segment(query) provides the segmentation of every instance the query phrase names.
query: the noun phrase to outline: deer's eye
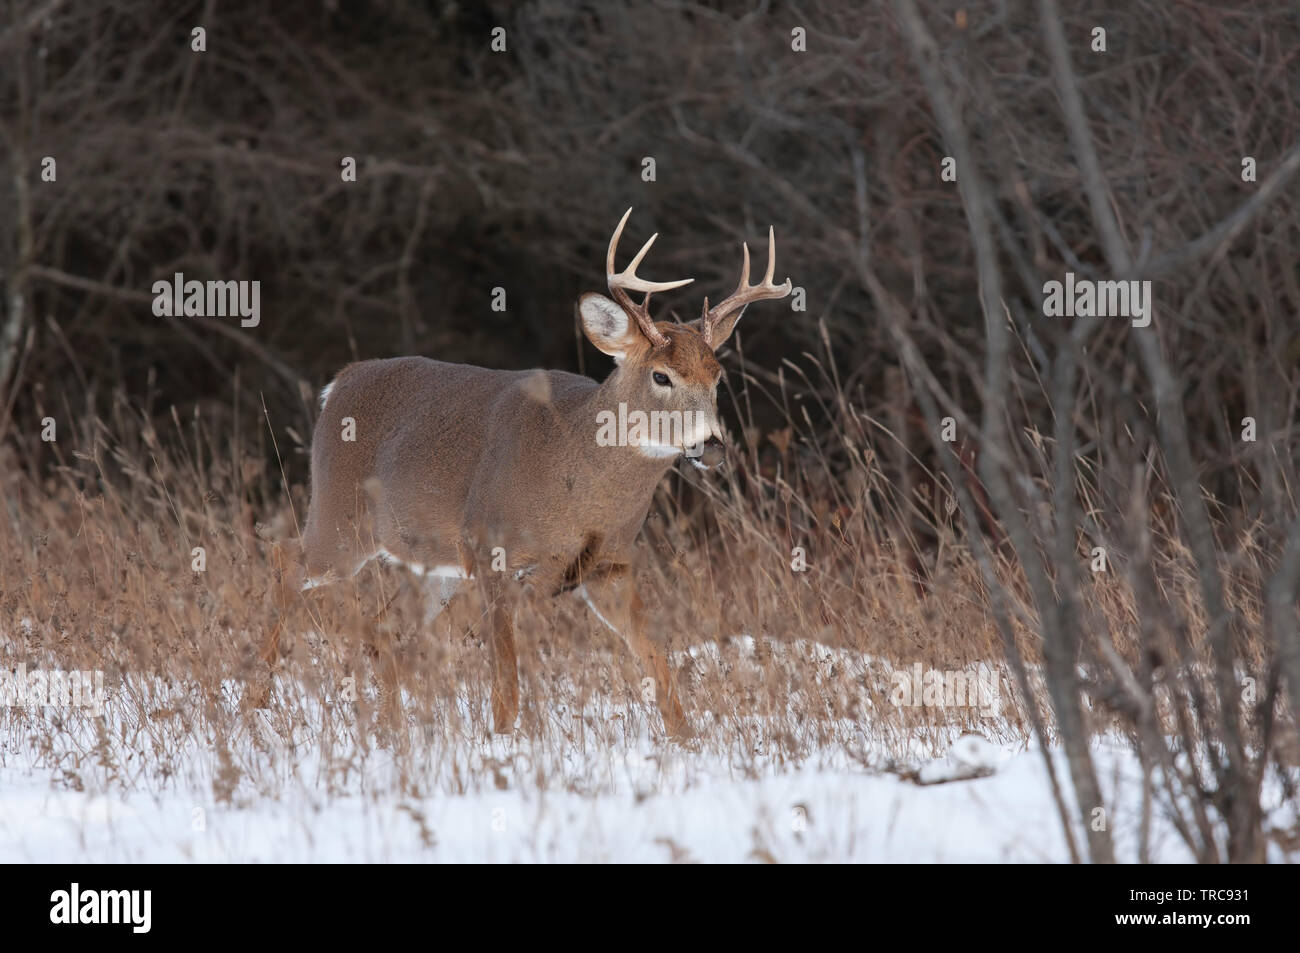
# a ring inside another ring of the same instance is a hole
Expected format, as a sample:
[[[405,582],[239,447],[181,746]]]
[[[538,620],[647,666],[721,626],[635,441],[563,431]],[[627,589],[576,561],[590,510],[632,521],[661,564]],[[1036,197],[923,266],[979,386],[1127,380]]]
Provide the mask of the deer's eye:
[[[671,382],[667,375],[658,371],[654,371],[652,377],[655,383],[661,386],[671,386]]]

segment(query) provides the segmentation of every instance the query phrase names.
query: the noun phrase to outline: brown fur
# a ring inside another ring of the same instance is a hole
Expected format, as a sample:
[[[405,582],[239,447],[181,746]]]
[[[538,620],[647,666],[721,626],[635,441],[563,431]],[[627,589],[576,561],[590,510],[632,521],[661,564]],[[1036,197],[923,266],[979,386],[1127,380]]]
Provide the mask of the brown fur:
[[[313,436],[310,506],[304,534],[302,575],[316,582],[350,576],[380,551],[427,569],[456,566],[475,581],[488,604],[493,679],[492,706],[496,731],[512,731],[519,703],[511,601],[520,583],[549,594],[584,585],[592,606],[624,640],[655,684],[658,705],[671,733],[688,730],[665,655],[643,632],[643,607],[628,570],[633,543],[647,513],[655,487],[677,457],[649,457],[635,446],[598,446],[598,412],[617,412],[621,402],[631,410],[703,412],[711,439],[721,439],[715,396],[721,368],[698,326],[655,323],[667,343],[654,348],[642,326],[620,305],[602,295],[586,294],[577,305],[589,340],[620,363],[603,383],[562,371],[500,371],[413,357],[365,361],[345,366],[331,387]],[[355,441],[342,440],[345,417],[355,421]],[[666,388],[653,382],[653,372],[668,374],[674,385]],[[503,549],[505,566],[492,564]]]

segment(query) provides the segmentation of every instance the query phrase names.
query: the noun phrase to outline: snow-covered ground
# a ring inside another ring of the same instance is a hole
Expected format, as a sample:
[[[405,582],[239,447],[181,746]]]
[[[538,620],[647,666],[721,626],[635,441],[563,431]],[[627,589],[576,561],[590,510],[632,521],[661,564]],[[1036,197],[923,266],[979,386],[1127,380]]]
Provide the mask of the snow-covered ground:
[[[821,862],[1065,862],[1069,859],[1039,754],[998,752],[996,772],[980,779],[923,786],[858,770],[797,769],[756,779],[727,777],[692,764],[699,777],[688,785],[654,784],[657,765],[626,765],[626,781],[611,791],[592,794],[522,788],[417,798],[397,794],[324,796],[303,786],[241,806],[215,806],[185,795],[97,794],[52,789],[50,773],[8,765],[0,770],[0,862],[203,861],[304,862],[442,861],[447,862]],[[1099,766],[1116,807],[1113,822],[1122,856],[1133,859],[1137,773],[1133,758],[1116,748],[1098,747]],[[1159,863],[1191,860],[1169,825],[1157,821],[1151,857]]]
[[[210,738],[162,737],[159,725],[136,722],[110,705],[100,727],[79,715],[55,726],[52,749],[40,718],[0,725],[0,842],[0,862],[200,861],[702,862],[1067,862],[1069,858],[1041,755],[994,725],[981,738],[953,730],[951,750],[941,758],[871,758],[872,743],[852,724],[841,726],[842,734],[800,760],[764,755],[761,729],[743,755],[707,744],[689,750],[630,728],[594,742],[558,731],[542,739],[487,737],[440,749],[417,785],[378,747],[344,771],[318,757],[325,729],[306,717],[287,740],[269,726],[227,743],[219,756]],[[1135,758],[1119,740],[1098,740],[1095,753],[1120,858],[1136,860],[1140,772]],[[1191,856],[1156,806],[1150,852],[1156,862],[1187,862]],[[233,750],[243,777],[218,801],[214,795]],[[633,726],[609,704],[599,717]],[[1069,789],[1064,760],[1055,753],[1058,775]],[[868,661],[837,658],[835,662],[869,668]]]
[[[892,778],[851,771],[800,770],[761,779],[706,777],[680,790],[641,791],[633,779],[614,792],[593,795],[520,789],[421,798],[348,796],[325,798],[304,789],[242,807],[213,807],[183,796],[99,795],[51,789],[50,773],[6,767],[0,774],[0,862],[19,861],[595,861],[1061,861],[1067,858],[1038,761],[1023,753],[1006,761],[998,774],[978,781],[919,787]],[[1163,858],[1182,859],[1174,844]]]

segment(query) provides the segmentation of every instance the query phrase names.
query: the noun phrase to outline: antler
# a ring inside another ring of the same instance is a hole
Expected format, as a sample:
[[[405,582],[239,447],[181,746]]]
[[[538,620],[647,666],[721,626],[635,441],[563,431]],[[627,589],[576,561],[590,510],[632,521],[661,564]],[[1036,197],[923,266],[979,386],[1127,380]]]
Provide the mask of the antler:
[[[608,249],[606,267],[608,288],[619,305],[635,319],[642,332],[655,348],[667,345],[668,340],[655,326],[648,313],[648,305],[651,293],[670,290],[692,283],[693,278],[667,282],[653,282],[640,278],[635,274],[637,268],[656,239],[658,233],[653,234],[623,271],[615,274],[615,253],[625,225],[632,211],[630,207],[622,217],[611,239]],[[632,301],[629,291],[645,291],[645,297],[639,305]]]
[[[706,297],[701,318],[701,332],[707,344],[714,348],[727,337],[727,333],[717,334],[723,322],[734,313],[736,317],[727,325],[726,332],[730,331],[747,305],[758,300],[783,298],[791,292],[792,286],[788,277],[782,286],[772,285],[775,265],[774,230],[770,225],[769,230],[768,262],[765,275],[761,284],[749,286],[750,260],[747,244],[742,243],[743,253],[743,264],[741,277],[735,292],[711,310]]]

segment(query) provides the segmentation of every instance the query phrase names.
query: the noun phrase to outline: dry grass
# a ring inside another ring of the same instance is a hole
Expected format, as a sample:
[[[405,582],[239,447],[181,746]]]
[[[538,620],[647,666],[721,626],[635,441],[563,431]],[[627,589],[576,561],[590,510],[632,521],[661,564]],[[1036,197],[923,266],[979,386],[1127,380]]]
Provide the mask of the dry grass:
[[[285,765],[240,763],[232,753],[268,724],[286,740],[308,726],[323,771],[345,773],[370,756],[392,760],[403,785],[479,783],[458,773],[457,760],[489,735],[487,654],[473,630],[439,640],[425,623],[425,593],[406,571],[372,562],[355,580],[304,595],[275,678],[259,654],[272,623],[273,537],[293,536],[292,507],[274,493],[274,479],[197,416],[161,438],[120,400],[108,420],[96,418],[58,443],[77,447],[56,474],[38,483],[16,466],[8,470],[8,514],[0,534],[0,643],[9,666],[104,671],[115,723],[133,725],[131,737],[84,737],[95,744],[79,749],[40,713],[4,709],[10,742],[41,749],[88,785],[164,776],[185,745],[195,740],[232,754],[227,773],[212,784],[232,792],[245,777],[261,788]],[[927,595],[910,580],[900,550],[883,538],[867,499],[839,502],[834,518],[823,518],[779,475],[765,501],[742,493],[732,487],[666,489],[643,537],[643,579],[656,633],[674,646],[700,748],[732,755],[743,771],[772,760],[798,762],[837,746],[855,760],[874,762],[943,746],[954,728],[980,729],[979,713],[891,707],[886,662],[959,669],[997,655],[971,568],[952,541]],[[578,600],[571,599],[526,602],[519,627],[523,707],[519,731],[536,746],[616,746],[660,733],[658,714],[639,699],[640,672]],[[790,570],[792,538],[807,551],[807,572]],[[206,570],[192,571],[195,547],[205,550]],[[271,684],[266,709],[254,707]],[[985,734],[1017,730],[984,725]]]
[[[438,637],[426,623],[425,593],[406,571],[372,562],[355,580],[303,594],[275,673],[260,656],[273,621],[274,541],[291,540],[305,491],[295,485],[286,500],[271,472],[199,414],[160,435],[121,399],[57,444],[76,447],[54,475],[39,481],[12,465],[5,486],[8,511],[0,536],[0,642],[7,665],[104,671],[111,715],[105,721],[17,708],[0,710],[6,749],[35,752],[75,788],[208,785],[219,801],[254,791],[273,796],[287,776],[310,770],[323,790],[345,790],[360,777],[408,792],[461,791],[520,782],[587,792],[606,782],[573,752],[618,751],[661,741],[658,714],[640,701],[637,667],[577,600],[525,601],[518,627],[523,688],[518,752],[490,741],[487,653],[473,628]],[[850,410],[833,456],[797,427],[760,438],[748,427],[725,478],[667,480],[642,539],[642,578],[655,634],[673,647],[688,713],[700,732],[691,750],[724,758],[743,776],[803,762],[855,763],[882,770],[940,753],[963,730],[1004,742],[1029,741],[1023,705],[1004,676],[1001,710],[993,719],[972,708],[898,707],[890,702],[893,669],[972,670],[983,663],[1003,672],[1002,653],[980,577],[963,541],[942,518],[930,523],[922,579],[900,513],[904,505],[878,468],[879,428]],[[1090,579],[1090,612],[1128,658],[1135,604],[1122,572]],[[1158,573],[1174,599],[1195,600],[1194,576],[1176,547]],[[1233,598],[1257,631],[1259,596],[1241,573]],[[1037,663],[1036,638],[1024,623],[1018,625],[1021,652]],[[218,771],[189,761],[196,748],[213,751]],[[1121,729],[1100,704],[1094,730]],[[1000,566],[1012,591],[1022,588],[1013,563]],[[806,552],[807,571],[790,568],[796,545]],[[206,570],[192,571],[195,547],[205,550]]]

